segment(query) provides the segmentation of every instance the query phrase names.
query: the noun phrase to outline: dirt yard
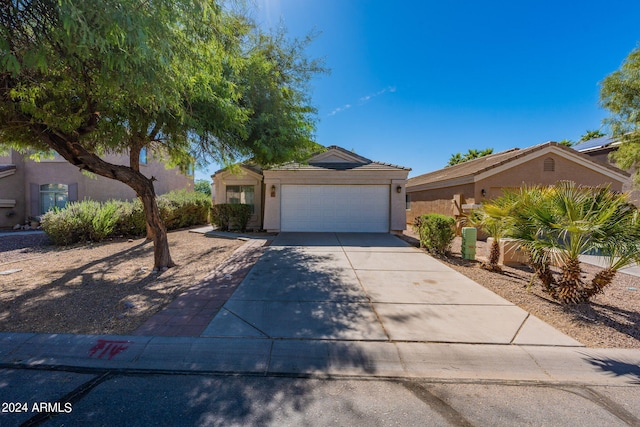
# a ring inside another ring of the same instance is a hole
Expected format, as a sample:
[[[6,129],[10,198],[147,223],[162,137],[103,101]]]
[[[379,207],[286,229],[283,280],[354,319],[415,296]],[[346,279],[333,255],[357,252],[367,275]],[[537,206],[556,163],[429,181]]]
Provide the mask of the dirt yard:
[[[83,245],[71,248],[60,248],[49,245],[45,235],[0,237],[0,272],[19,271],[0,275],[0,332],[15,332],[106,334],[129,334],[182,292],[197,282],[232,254],[244,242],[237,240],[211,238],[184,230],[169,233],[171,256],[178,266],[161,273],[153,273],[153,244],[144,239],[111,241],[106,243]]]

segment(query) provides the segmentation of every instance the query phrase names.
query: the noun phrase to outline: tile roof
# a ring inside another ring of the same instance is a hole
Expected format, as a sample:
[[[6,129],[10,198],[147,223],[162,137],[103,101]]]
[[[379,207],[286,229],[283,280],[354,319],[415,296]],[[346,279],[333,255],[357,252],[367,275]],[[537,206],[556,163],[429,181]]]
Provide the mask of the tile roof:
[[[392,170],[401,170],[410,171],[410,168],[392,164],[374,161],[338,146],[333,145],[328,147],[325,151],[319,152],[313,155],[308,163],[291,162],[276,166],[269,167],[265,169],[274,171],[325,170],[383,170],[387,171]],[[312,161],[314,157],[320,156],[331,150],[334,150],[343,153],[349,158],[355,160],[351,162]],[[242,163],[241,166],[261,175],[264,170],[260,167],[252,163]],[[225,168],[215,171],[213,175],[217,174],[226,170]]]
[[[471,177],[500,166],[548,147],[555,147],[568,153],[579,156],[601,167],[605,167],[611,170],[624,175],[628,175],[623,171],[613,166],[601,163],[595,162],[588,156],[563,145],[553,142],[549,142],[522,149],[516,148],[468,161],[415,177],[409,179],[407,183],[408,188],[426,184],[446,181],[459,178]]]
[[[291,162],[282,165],[269,168],[271,170],[279,171],[290,170],[388,170],[401,170],[410,171],[411,169],[402,166],[386,163],[371,160],[336,145],[328,146],[326,151],[317,154],[310,159],[308,163]],[[313,158],[328,152],[334,150],[342,153],[356,161],[350,162],[332,162],[314,161]]]
[[[410,171],[410,168],[374,161],[370,161],[370,163],[340,162],[324,162],[305,164],[292,162],[280,166],[269,168],[269,170],[279,171],[298,170],[377,170],[403,170]]]
[[[259,166],[255,164],[251,163],[241,163],[240,166],[253,172],[262,175],[262,171],[263,169]],[[211,175],[214,176],[219,173],[228,170],[228,168],[223,168],[216,171]]]

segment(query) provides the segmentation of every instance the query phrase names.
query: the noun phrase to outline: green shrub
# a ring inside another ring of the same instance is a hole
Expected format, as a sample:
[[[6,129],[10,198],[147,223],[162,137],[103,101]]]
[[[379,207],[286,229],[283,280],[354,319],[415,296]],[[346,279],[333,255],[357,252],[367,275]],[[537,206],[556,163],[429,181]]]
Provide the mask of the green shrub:
[[[251,206],[246,204],[217,204],[212,207],[211,222],[223,231],[232,230],[238,230],[245,231],[249,220],[251,216]]]
[[[134,237],[142,236],[146,234],[146,221],[141,201],[137,199],[132,202],[120,201],[111,201],[118,206],[117,214],[117,221],[112,234],[115,236]]]
[[[91,227],[89,231],[89,240],[94,241],[100,241],[112,235],[118,222],[118,209],[119,207],[115,201],[108,201],[100,206],[95,213],[91,221]]]
[[[162,219],[168,230],[170,230],[208,223],[212,204],[211,199],[206,195],[199,192],[189,192],[185,190],[179,190],[162,195],[157,199]]]
[[[420,245],[425,248],[434,255],[445,256],[450,253],[451,244],[455,236],[455,219],[444,215],[436,214],[426,214],[415,218],[414,229],[419,235]]]
[[[131,237],[144,236],[146,232],[146,221],[142,203],[137,199],[132,202],[118,201],[113,200],[103,203],[90,200],[71,203],[63,209],[56,209],[45,214],[42,218],[42,227],[54,244],[65,245],[85,241],[100,241],[110,237]],[[175,191],[156,198],[160,215],[168,231],[172,230],[207,223],[211,206],[211,201],[207,196],[200,193],[181,191]]]
[[[72,203],[61,209],[56,209],[47,213],[42,216],[42,227],[54,244],[66,245],[78,242],[91,240],[91,236],[93,232],[93,219],[100,208],[100,202],[86,200],[85,201]]]

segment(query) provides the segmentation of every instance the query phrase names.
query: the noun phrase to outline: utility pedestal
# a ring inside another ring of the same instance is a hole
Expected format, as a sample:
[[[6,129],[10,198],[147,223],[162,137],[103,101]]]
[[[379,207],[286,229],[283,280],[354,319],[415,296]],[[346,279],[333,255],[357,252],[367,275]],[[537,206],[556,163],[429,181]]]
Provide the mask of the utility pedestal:
[[[468,260],[475,260],[476,250],[477,232],[476,228],[472,227],[462,227],[462,243],[461,248],[462,258]]]

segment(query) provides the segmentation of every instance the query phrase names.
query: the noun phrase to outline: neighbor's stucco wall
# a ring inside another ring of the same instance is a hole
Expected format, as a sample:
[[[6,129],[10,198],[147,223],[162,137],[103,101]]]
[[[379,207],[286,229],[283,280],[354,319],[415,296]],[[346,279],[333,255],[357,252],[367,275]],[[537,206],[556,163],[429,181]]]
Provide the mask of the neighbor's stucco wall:
[[[549,153],[533,159],[525,163],[496,174],[476,182],[474,197],[478,200],[483,200],[481,192],[484,188],[486,193],[486,200],[501,196],[504,188],[519,188],[523,185],[541,185],[545,186],[554,184],[560,181],[572,181],[579,185],[595,187],[610,184],[613,191],[622,191],[622,182],[575,162],[554,153]],[[545,159],[553,159],[555,171],[544,171],[544,163]]]
[[[32,185],[55,184],[77,185],[77,200],[90,199],[100,201],[106,201],[111,199],[126,200],[132,200],[137,196],[132,189],[123,183],[96,175],[88,176],[59,156],[37,162],[12,152],[13,162],[17,167],[16,174],[12,177],[0,179],[0,194],[11,191],[11,187],[18,188],[22,195],[21,207],[9,225],[13,226],[18,223],[24,223],[29,216],[40,214],[34,211],[39,204],[39,194],[32,194]],[[180,189],[194,190],[194,178],[181,173],[178,168],[166,169],[164,164],[150,157],[147,165],[140,165],[140,171],[147,177],[155,177],[154,186],[157,195]],[[111,163],[118,164],[128,164],[128,156],[109,155],[102,158]],[[8,178],[18,177],[9,182]]]
[[[28,216],[24,188],[23,184],[24,180],[24,168],[19,166],[23,157],[16,152],[12,151],[9,155],[0,157],[0,164],[15,164],[16,168],[13,174],[0,178],[0,199],[15,201],[15,206],[11,207],[0,208],[0,228],[6,228],[15,226],[17,224],[23,224]]]
[[[631,174],[631,175],[625,182],[622,187],[622,191],[628,194],[631,202],[640,207],[640,189],[634,187],[633,176],[637,168],[633,167],[625,171]],[[617,148],[607,148],[607,149],[584,153],[594,160],[606,164],[617,166],[614,162],[609,159],[609,154]]]
[[[410,208],[406,213],[406,219],[408,224],[413,224],[416,217],[421,215],[435,213],[454,217],[455,215],[453,200],[454,194],[460,194],[464,197],[465,203],[471,204],[475,202],[475,187],[473,183],[458,185],[449,187],[418,191],[413,191],[410,187],[406,190],[411,197]]]
[[[133,200],[136,196],[135,192],[128,186],[121,182],[96,175],[87,176],[77,168],[63,159],[36,161],[26,160],[24,164],[25,174],[25,192],[30,200],[29,184],[33,183],[39,185],[53,183],[73,184],[78,183],[78,200],[89,199],[100,201],[105,201],[113,199],[122,200]],[[161,195],[177,189],[194,190],[194,176],[187,176],[181,173],[178,168],[166,169],[165,165],[150,158],[148,164],[140,164],[140,172],[148,178],[155,177],[154,186],[156,195]],[[128,164],[128,157],[111,155],[103,157],[107,162],[118,164]]]
[[[436,213],[454,216],[454,206],[452,201],[455,194],[463,194],[466,204],[480,203],[484,200],[492,199],[502,195],[504,189],[517,189],[524,185],[551,185],[564,180],[573,181],[580,185],[597,187],[609,184],[613,191],[622,191],[624,182],[594,170],[584,165],[553,152],[545,152],[538,156],[519,164],[511,166],[502,171],[483,178],[481,174],[475,177],[476,182],[461,185],[417,191],[411,188],[406,189],[411,196],[411,209],[407,213],[407,222],[412,223],[418,215]],[[546,159],[552,159],[554,163],[554,171],[544,171],[544,163]],[[485,195],[481,194],[484,188]]]
[[[298,170],[277,171],[271,170],[264,170],[265,193],[264,228],[269,231],[279,232],[281,228],[281,185],[387,185],[390,189],[390,231],[399,233],[406,229],[405,190],[408,171],[401,170],[375,171],[347,170],[343,171],[333,170]],[[396,190],[398,186],[402,187],[400,194]],[[270,191],[274,187],[274,192]]]

